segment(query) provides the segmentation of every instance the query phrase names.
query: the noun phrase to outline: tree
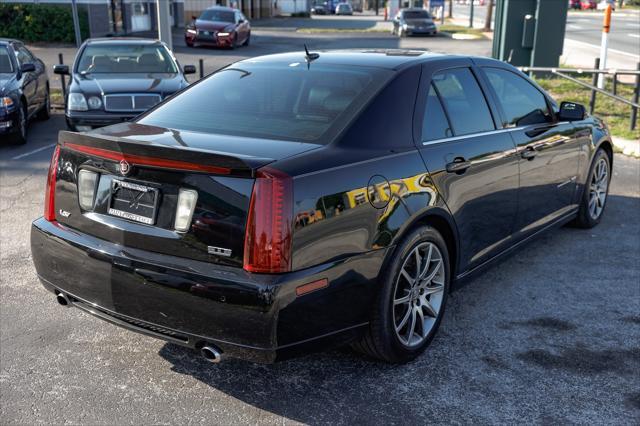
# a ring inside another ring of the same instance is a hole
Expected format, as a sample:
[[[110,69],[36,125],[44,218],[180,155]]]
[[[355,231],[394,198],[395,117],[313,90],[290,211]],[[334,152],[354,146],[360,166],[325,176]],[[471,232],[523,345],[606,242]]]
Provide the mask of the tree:
[[[493,6],[494,0],[489,0],[488,4],[487,9],[484,28],[483,31],[488,32],[492,31],[491,30],[491,25],[493,10]]]
[[[448,17],[449,18],[453,18],[453,0],[449,0]]]

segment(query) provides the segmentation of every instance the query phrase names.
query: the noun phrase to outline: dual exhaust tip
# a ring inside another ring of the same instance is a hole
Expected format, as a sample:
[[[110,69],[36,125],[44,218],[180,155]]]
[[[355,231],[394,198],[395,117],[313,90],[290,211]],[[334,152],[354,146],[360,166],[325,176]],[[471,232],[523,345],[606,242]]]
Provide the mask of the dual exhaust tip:
[[[221,361],[222,355],[221,351],[215,347],[211,345],[204,345],[200,350],[201,355],[208,361],[212,363],[218,363]],[[71,307],[72,303],[69,299],[65,294],[61,292],[56,292],[56,298],[57,302],[62,306]]]
[[[221,360],[222,355],[220,350],[212,346],[205,346],[200,349],[200,351],[201,355],[208,361],[214,363],[219,363]]]
[[[61,292],[57,292],[56,295],[56,299],[59,304],[66,307],[71,307],[71,302],[65,294]]]

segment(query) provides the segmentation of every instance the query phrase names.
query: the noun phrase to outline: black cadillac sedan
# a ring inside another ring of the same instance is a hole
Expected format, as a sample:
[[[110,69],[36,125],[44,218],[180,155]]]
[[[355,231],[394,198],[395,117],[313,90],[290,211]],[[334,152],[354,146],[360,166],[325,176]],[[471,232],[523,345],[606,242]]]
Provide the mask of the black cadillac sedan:
[[[50,111],[49,81],[44,63],[36,57],[18,40],[0,38],[0,141],[8,140],[21,144],[27,143],[28,122],[35,118],[48,119]]]
[[[129,38],[88,39],[80,48],[70,71],[69,65],[54,65],[54,73],[64,75],[72,75],[65,104],[65,114],[67,125],[71,130],[84,131],[128,120],[140,114],[174,93],[188,85],[185,75],[195,73],[195,66],[189,65],[181,69],[176,59],[166,45],[157,40]]]
[[[431,341],[443,316],[448,296],[454,285],[545,230],[568,223],[585,228],[596,226],[603,216],[612,169],[612,144],[607,126],[575,103],[558,103],[513,66],[495,60],[418,52],[366,50],[282,54],[244,60],[224,68],[132,121],[85,133],[61,132],[48,173],[44,216],[33,223],[30,244],[39,279],[63,306],[73,306],[128,329],[197,349],[212,362],[228,355],[268,363],[310,350],[351,343],[362,352],[389,362],[404,363],[419,355]],[[214,96],[225,108],[211,108]]]

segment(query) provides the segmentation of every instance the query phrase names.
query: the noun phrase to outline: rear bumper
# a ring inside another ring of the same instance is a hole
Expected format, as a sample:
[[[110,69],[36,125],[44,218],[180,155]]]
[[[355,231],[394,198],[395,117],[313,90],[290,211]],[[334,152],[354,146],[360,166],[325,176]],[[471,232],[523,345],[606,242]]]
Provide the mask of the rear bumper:
[[[122,327],[178,344],[196,349],[208,344],[216,345],[225,355],[265,363],[348,342],[358,336],[367,324],[369,307],[377,287],[375,277],[384,254],[382,250],[292,273],[280,275],[266,275],[250,274],[238,268],[231,268],[121,246],[80,233],[59,223],[38,219],[32,224],[31,241],[32,255],[38,275],[44,287],[51,292],[64,292],[76,307]],[[294,292],[298,286],[322,278],[329,278],[330,287],[299,297]]]

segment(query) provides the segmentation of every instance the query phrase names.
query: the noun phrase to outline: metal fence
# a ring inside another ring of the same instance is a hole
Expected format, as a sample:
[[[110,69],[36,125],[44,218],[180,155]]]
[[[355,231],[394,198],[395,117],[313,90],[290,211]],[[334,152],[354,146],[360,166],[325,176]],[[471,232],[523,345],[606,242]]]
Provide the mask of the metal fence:
[[[591,90],[591,95],[589,105],[590,114],[593,114],[596,105],[597,93],[610,97],[617,101],[631,106],[630,125],[630,130],[635,130],[638,115],[640,92],[640,63],[637,63],[637,70],[603,69],[599,69],[600,63],[600,59],[596,58],[593,69],[575,69],[544,67],[518,67],[524,72],[543,72],[550,73],[568,80],[576,84]],[[623,75],[635,75],[635,86],[631,101],[618,95],[619,77]],[[612,76],[613,80],[612,88],[611,92],[597,87],[598,75],[605,75]],[[593,75],[591,84],[567,74],[576,74],[580,75],[589,74]]]

